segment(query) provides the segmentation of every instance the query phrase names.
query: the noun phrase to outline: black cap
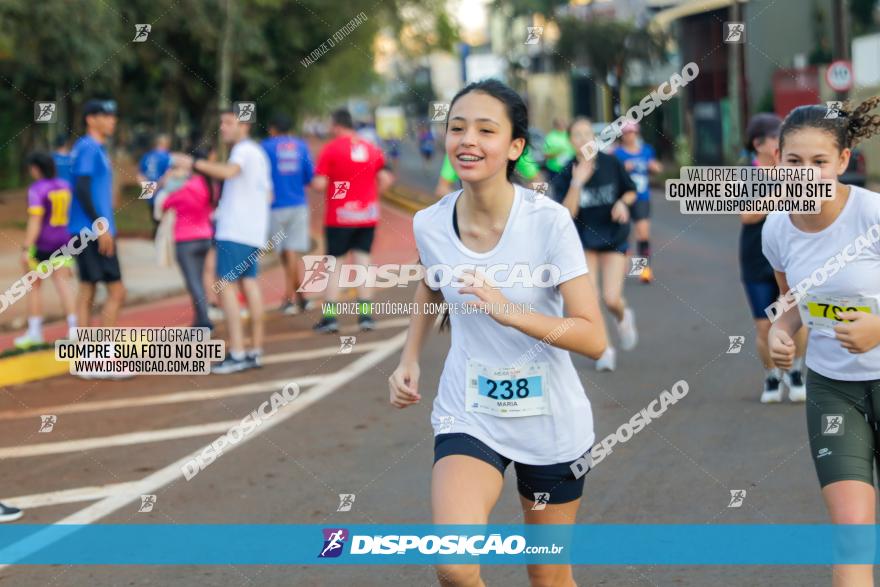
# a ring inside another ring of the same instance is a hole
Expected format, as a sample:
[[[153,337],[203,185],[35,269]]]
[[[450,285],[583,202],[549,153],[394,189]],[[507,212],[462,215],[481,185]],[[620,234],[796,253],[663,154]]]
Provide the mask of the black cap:
[[[83,117],[95,114],[108,114],[117,115],[117,103],[113,100],[104,100],[90,99],[85,104],[83,108]]]

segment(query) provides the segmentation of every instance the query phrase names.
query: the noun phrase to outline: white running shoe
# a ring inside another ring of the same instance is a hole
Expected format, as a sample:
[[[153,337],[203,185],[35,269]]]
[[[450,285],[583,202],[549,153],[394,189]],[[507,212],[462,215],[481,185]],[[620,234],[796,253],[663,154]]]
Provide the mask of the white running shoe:
[[[615,370],[616,366],[616,352],[613,346],[608,346],[602,355],[597,361],[596,366],[597,371],[606,371],[611,372]]]
[[[213,322],[219,322],[225,320],[225,315],[222,309],[217,306],[209,305],[208,310],[208,315],[209,319]]]
[[[631,308],[625,308],[623,318],[618,324],[618,332],[620,339],[620,346],[622,350],[627,351],[633,350],[636,346],[638,342],[638,335],[635,323],[635,318],[634,313]]]
[[[789,391],[789,397],[790,401],[799,403],[801,402],[805,402],[807,393],[802,374],[800,370],[793,370],[783,375],[783,380]]]
[[[780,403],[783,399],[783,394],[780,380],[774,376],[765,378],[763,391],[760,399],[761,403]]]
[[[15,338],[14,343],[15,348],[23,350],[26,350],[34,346],[42,345],[45,342],[41,334],[38,336],[34,336],[29,333],[25,333],[25,334]]]

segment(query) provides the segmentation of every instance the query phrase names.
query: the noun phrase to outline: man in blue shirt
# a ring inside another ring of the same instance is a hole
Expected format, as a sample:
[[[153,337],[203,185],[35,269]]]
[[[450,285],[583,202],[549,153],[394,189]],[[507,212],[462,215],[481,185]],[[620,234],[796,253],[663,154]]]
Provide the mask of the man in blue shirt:
[[[57,137],[54,144],[55,149],[52,155],[56,168],[56,176],[73,186],[71,169],[72,167],[72,159],[70,145],[69,143],[70,139],[68,135],[62,134]]]
[[[168,135],[164,134],[159,134],[154,141],[154,148],[143,156],[140,161],[139,168],[139,181],[151,181],[158,182],[162,177],[170,166],[171,160],[169,151],[170,147],[170,139]]]
[[[290,133],[291,121],[286,115],[278,114],[269,122],[269,138],[263,141],[262,145],[269,157],[274,188],[274,199],[271,207],[270,226],[270,235],[281,238],[280,244],[285,277],[285,297],[279,310],[288,316],[306,310],[307,302],[302,293],[297,291],[301,285],[304,273],[299,257],[299,253],[306,253],[310,251],[309,207],[304,187],[312,181],[313,167],[305,142]]]
[[[119,263],[116,253],[116,231],[112,206],[112,165],[104,144],[114,133],[117,121],[115,100],[89,100],[84,107],[86,134],[75,143],[72,153],[72,175],[74,195],[70,211],[69,230],[71,234],[77,234],[84,228],[91,228],[96,219],[104,217],[109,225],[109,230],[100,235],[96,241],[90,241],[77,257],[80,281],[77,303],[78,324],[83,327],[90,326],[91,311],[97,282],[105,282],[108,296],[104,305],[103,326],[113,327],[116,323],[119,310],[125,297],[125,290],[122,283]]]

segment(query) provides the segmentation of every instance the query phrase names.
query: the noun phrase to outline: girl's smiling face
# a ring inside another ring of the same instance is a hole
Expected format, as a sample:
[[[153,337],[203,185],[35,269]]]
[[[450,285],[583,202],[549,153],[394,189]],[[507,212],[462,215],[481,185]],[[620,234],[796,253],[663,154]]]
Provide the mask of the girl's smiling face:
[[[844,173],[849,163],[851,149],[840,150],[833,136],[829,133],[821,129],[807,127],[788,133],[784,139],[779,161],[782,166],[807,166],[820,168],[821,178],[835,180]]]
[[[525,138],[512,139],[512,123],[503,102],[483,92],[472,91],[457,99],[450,110],[446,138],[446,151],[454,169],[463,182],[478,182],[502,173],[505,177],[508,161],[515,160],[521,155],[525,145]]]

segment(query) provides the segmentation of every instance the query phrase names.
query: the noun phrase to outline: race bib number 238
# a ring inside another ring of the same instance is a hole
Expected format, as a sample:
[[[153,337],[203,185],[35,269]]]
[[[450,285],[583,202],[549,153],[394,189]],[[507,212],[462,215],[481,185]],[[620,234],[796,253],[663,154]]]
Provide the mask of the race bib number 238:
[[[531,363],[514,367],[492,368],[472,359],[467,364],[466,411],[484,413],[499,417],[519,417],[546,414],[550,413],[546,387],[547,375],[547,363]]]

